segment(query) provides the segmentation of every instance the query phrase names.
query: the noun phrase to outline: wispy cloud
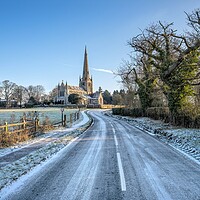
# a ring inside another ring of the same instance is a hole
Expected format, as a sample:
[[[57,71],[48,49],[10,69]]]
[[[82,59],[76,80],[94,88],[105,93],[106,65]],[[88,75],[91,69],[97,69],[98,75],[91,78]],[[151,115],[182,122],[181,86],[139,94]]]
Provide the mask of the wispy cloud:
[[[92,68],[93,70],[102,72],[114,74],[114,72],[110,70],[99,68]]]

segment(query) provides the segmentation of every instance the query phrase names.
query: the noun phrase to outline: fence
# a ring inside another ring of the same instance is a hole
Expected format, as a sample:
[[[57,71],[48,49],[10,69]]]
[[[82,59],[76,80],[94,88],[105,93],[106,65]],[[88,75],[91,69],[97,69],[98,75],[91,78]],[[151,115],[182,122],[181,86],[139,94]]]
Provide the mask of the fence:
[[[36,130],[36,125],[38,124],[34,121],[27,121],[23,120],[23,122],[13,124],[9,124],[6,122],[5,121],[5,125],[0,126],[0,130],[1,134],[2,132],[9,133],[18,133],[28,130],[34,130],[32,129]]]
[[[41,132],[48,129],[48,130],[53,127],[61,125],[65,127],[67,126],[69,127],[73,126],[71,125],[80,118],[80,111],[74,113],[70,113],[68,120],[66,116],[62,114],[62,116],[61,121],[58,122],[54,124],[50,124],[46,123],[42,124],[39,123],[39,119],[37,117],[33,120],[21,120],[23,121],[18,123],[8,124],[6,121],[5,124],[0,126],[0,147],[8,146],[18,142],[24,141],[33,136],[38,132],[40,131]]]
[[[36,133],[37,125],[37,121],[27,121],[23,120],[23,122],[16,123],[12,124],[8,124],[6,121],[5,124],[0,126],[0,147],[3,147],[12,145],[18,142],[21,142],[26,140],[32,136],[35,131]]]
[[[67,127],[65,126],[71,127],[73,123],[80,119],[80,111],[74,113],[70,113],[68,120],[65,114],[64,116],[63,112],[62,114],[61,121],[58,122],[54,124],[54,126],[61,125],[65,127]]]

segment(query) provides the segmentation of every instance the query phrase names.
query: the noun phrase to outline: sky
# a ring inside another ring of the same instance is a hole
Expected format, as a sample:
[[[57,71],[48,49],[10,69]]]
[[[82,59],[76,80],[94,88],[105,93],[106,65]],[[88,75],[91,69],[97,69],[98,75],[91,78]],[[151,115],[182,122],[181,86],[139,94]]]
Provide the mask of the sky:
[[[129,60],[129,55],[132,49],[126,44],[130,39],[138,34],[148,26],[159,21],[166,22],[174,22],[174,28],[181,32],[187,30],[187,25],[185,12],[190,13],[195,9],[200,8],[200,0],[97,0],[0,0],[0,82],[7,80],[26,87],[30,85],[43,85],[47,94],[59,83],[67,81],[69,85],[73,85],[77,86],[79,83],[79,76],[82,75],[84,54],[85,45],[87,46],[89,69],[93,78],[94,90],[98,90],[99,86],[104,90],[112,91],[122,89],[120,82],[120,78],[115,75],[115,73],[124,60]]]

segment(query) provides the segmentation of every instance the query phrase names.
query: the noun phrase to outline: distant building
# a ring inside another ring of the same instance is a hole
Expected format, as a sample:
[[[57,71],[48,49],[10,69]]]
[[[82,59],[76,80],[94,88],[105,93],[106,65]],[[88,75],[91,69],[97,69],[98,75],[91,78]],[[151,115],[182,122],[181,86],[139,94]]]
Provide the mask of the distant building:
[[[88,63],[87,50],[85,46],[84,60],[83,69],[83,73],[82,77],[79,78],[79,86],[72,86],[67,84],[67,81],[65,84],[62,80],[62,83],[57,85],[57,95],[54,99],[54,102],[58,104],[62,104],[66,105],[69,104],[68,98],[70,94],[78,94],[80,98],[80,103],[84,105],[92,105],[99,106],[103,104],[103,98],[100,90],[97,92],[93,93],[93,80],[90,76]]]
[[[91,105],[103,105],[103,98],[102,93],[98,91],[98,92],[93,93],[92,95],[88,96],[88,104]]]
[[[86,46],[85,49],[84,60],[83,71],[83,75],[81,79],[80,77],[79,83],[79,87],[85,90],[89,96],[90,95],[93,94],[93,81],[91,76],[90,78],[89,69],[88,62],[87,53]]]

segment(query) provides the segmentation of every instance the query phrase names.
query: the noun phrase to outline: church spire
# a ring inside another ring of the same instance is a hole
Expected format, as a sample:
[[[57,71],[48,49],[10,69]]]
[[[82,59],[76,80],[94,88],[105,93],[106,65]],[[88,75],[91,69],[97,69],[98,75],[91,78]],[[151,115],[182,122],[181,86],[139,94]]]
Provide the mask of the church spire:
[[[83,73],[83,77],[81,77],[85,80],[89,79],[90,78],[89,75],[89,70],[88,63],[87,52],[86,45],[85,48],[84,58]]]
[[[88,63],[87,52],[86,45],[85,47],[84,59],[83,70],[83,74],[82,78],[80,78],[79,82],[79,86],[84,89],[87,93],[88,94],[92,94],[93,92],[93,81],[91,77],[90,79],[89,68]]]

